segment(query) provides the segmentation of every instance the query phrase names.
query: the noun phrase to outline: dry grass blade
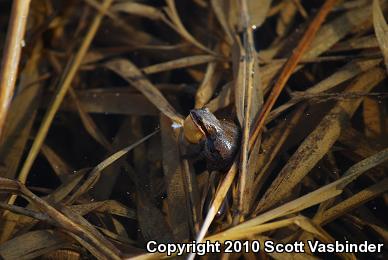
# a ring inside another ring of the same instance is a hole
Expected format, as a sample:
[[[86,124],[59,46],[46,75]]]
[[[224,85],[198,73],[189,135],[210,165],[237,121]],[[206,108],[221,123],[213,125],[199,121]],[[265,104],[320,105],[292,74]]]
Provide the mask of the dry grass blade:
[[[130,84],[136,88],[146,96],[150,102],[154,104],[158,109],[173,121],[178,124],[183,125],[183,121],[182,116],[178,114],[175,110],[165,98],[161,92],[147,79],[145,78],[143,74],[134,64],[127,60],[121,59],[117,59],[107,63],[105,66],[127,80]]]
[[[252,199],[256,198],[268,176],[267,170],[270,166],[273,161],[278,155],[279,151],[286,141],[289,136],[296,127],[299,121],[303,115],[306,106],[301,106],[293,113],[289,119],[285,120],[274,129],[273,130],[268,138],[264,140],[261,146],[262,152],[256,157],[250,157],[249,163],[251,168],[259,171],[255,176],[253,187],[254,192]]]
[[[235,223],[240,222],[249,211],[249,201],[251,198],[254,176],[254,172],[248,170],[248,158],[249,150],[253,148],[249,146],[249,141],[252,130],[251,126],[256,118],[258,113],[261,108],[263,101],[263,94],[260,75],[254,41],[253,34],[253,22],[259,25],[264,21],[266,12],[269,8],[264,8],[264,13],[254,15],[258,19],[252,20],[251,13],[259,7],[254,8],[250,5],[253,1],[241,2],[241,14],[243,33],[243,41],[240,45],[239,71],[235,89],[237,115],[242,127],[241,156],[240,160],[239,189],[238,203],[237,208],[240,213],[235,218]],[[256,154],[251,154],[251,156],[256,156]]]
[[[171,128],[171,121],[167,118],[162,116],[160,120],[161,122],[161,134],[163,154],[163,166],[166,184],[167,200],[168,207],[167,209],[169,222],[171,226],[174,237],[177,241],[183,241],[188,239],[190,230],[189,227],[190,220],[189,213],[191,213],[190,209],[186,208],[189,206],[187,194],[189,193],[185,191],[185,185],[180,161],[176,159],[180,157],[179,146],[179,130]]]
[[[156,20],[161,20],[164,16],[162,12],[158,9],[149,5],[147,5],[135,2],[121,2],[114,4],[110,9],[111,11],[118,12],[123,12],[134,15],[140,16],[151,19]]]
[[[270,115],[268,117],[267,122],[271,121],[278,116],[283,112],[298,103],[304,100],[303,95],[308,94],[316,94],[324,92],[329,90],[353,78],[361,73],[366,71],[376,66],[380,63],[380,59],[373,60],[361,61],[353,61],[349,63],[328,77],[303,92],[294,92],[291,100],[284,104],[271,111]]]
[[[204,238],[212,222],[225,198],[226,195],[230,187],[233,182],[236,175],[238,171],[237,160],[236,160],[231,167],[226,175],[217,191],[217,192],[213,201],[210,208],[209,209],[199,232],[196,237],[196,241],[197,243],[201,242]],[[188,256],[188,260],[193,260],[196,254],[192,253]]]
[[[13,100],[7,118],[7,122],[3,134],[3,138],[0,142],[0,158],[5,167],[4,171],[0,170],[0,177],[15,178],[22,158],[24,148],[27,143],[39,103],[41,94],[41,84],[35,84],[27,86],[31,81],[35,81],[39,78],[38,65],[41,58],[42,45],[42,41],[38,40],[36,46],[32,51],[31,57],[26,64],[24,69],[20,72],[21,78],[19,83],[21,89],[17,96]]]
[[[54,231],[50,230],[38,230],[36,231],[32,231],[19,236],[0,245],[0,254],[3,259],[31,259],[36,258],[44,254],[63,247],[70,246],[70,242],[66,239],[64,235]]]
[[[295,225],[308,232],[312,234],[317,238],[326,243],[333,243],[334,239],[331,237],[324,231],[313,223],[310,219],[300,216],[296,217],[264,224],[252,227],[248,230],[235,231],[233,234],[225,234],[222,232],[213,236],[207,238],[208,240],[213,241],[218,241],[223,242],[227,240],[239,240],[252,237],[256,237],[258,234],[282,228],[288,227],[291,225]],[[297,256],[304,258],[299,253]],[[290,259],[295,259],[294,257]],[[310,257],[310,259],[314,257]]]
[[[207,48],[201,43],[196,40],[186,29],[181,20],[177,11],[175,3],[175,0],[166,0],[166,1],[168,8],[166,8],[166,11],[168,15],[175,27],[173,27],[184,39],[191,43],[195,46],[202,50],[211,54],[215,54],[214,52]]]
[[[196,92],[195,99],[195,108],[201,108],[205,106],[214,94],[215,89],[216,91],[218,81],[219,81],[221,76],[221,72],[217,63],[218,62],[209,62],[207,66],[206,72],[204,77],[201,83]]]
[[[306,90],[305,92],[310,94],[319,93],[327,91],[336,86],[356,76],[362,72],[364,72],[376,66],[380,63],[380,59],[371,59],[373,60],[361,61],[357,61],[351,62],[346,65],[342,68],[323,80]],[[295,97],[299,95],[299,93],[295,93]]]
[[[7,116],[7,112],[9,108],[14,92],[21,52],[24,42],[24,37],[28,14],[30,7],[30,0],[21,0],[19,1],[14,1],[12,7],[12,11],[7,34],[6,44],[3,50],[3,57],[1,65],[0,76],[0,138],[2,137],[4,125]]]
[[[136,203],[138,225],[145,241],[148,241],[152,239],[162,243],[166,243],[169,241],[174,241],[171,228],[168,224],[168,220],[164,216],[164,214],[155,202],[153,190],[151,185],[148,185],[153,182],[154,172],[149,167],[139,168],[148,162],[143,154],[146,152],[145,145],[141,145],[138,149],[134,151],[135,163],[135,169],[131,169],[129,173],[136,186]],[[136,119],[134,126],[138,125],[140,121]],[[137,168],[140,174],[134,170]],[[142,134],[139,130],[137,134]]]
[[[361,103],[362,99],[339,101],[335,107],[330,111],[315,129],[304,141],[283,168],[261,199],[256,208],[256,212],[262,212],[273,206],[287,196],[295,187],[310,171],[322,157],[323,157],[338,138],[343,127]],[[346,90],[347,93],[362,91],[369,91],[376,85],[385,78],[384,72],[379,68],[375,68],[358,77]]]
[[[40,100],[41,92],[41,85],[40,83],[29,85],[30,82],[36,80],[39,76],[38,62],[41,60],[42,41],[38,41],[29,60],[24,69],[20,73],[20,77],[19,86],[22,88],[18,95],[14,98],[7,118],[7,122],[4,134],[4,142],[2,142],[0,150],[0,158],[2,158],[4,165],[4,171],[1,171],[0,176],[15,179],[16,175],[26,145],[32,128]],[[3,241],[9,237],[16,223],[20,216],[16,215],[10,214],[0,229],[2,229],[0,241]]]
[[[158,130],[157,130],[153,132],[144,137],[133,144],[118,151],[110,156],[93,168],[91,172],[89,173],[88,178],[84,182],[78,189],[69,199],[68,201],[74,201],[80,196],[89,190],[98,180],[101,171],[119,159],[137,146],[141,144],[148,139],[160,131]]]
[[[211,4],[217,18],[220,24],[226,35],[225,40],[228,42],[231,46],[234,40],[232,30],[227,20],[225,10],[224,10],[226,6],[225,0],[211,0]]]
[[[32,210],[17,206],[8,204],[6,203],[0,202],[0,208],[7,210],[16,214],[25,216],[41,221],[45,222],[52,225],[56,225],[56,223],[51,220],[48,216],[43,213],[42,213]]]
[[[329,50],[332,46],[343,38],[347,35],[351,33],[352,29],[357,28],[361,26],[367,26],[371,19],[371,8],[368,6],[364,8],[358,8],[349,12],[347,12],[339,17],[331,21],[327,24],[322,27],[316,35],[308,51],[307,50],[303,56],[303,59],[307,58],[308,59],[316,57],[320,55]],[[282,66],[282,64],[274,64],[263,67],[262,72],[264,88],[266,89],[270,87],[269,83],[274,76],[279,70]],[[299,69],[304,66],[301,65],[296,68]],[[386,6],[384,3],[384,9]]]
[[[272,0],[248,0],[247,2],[246,0],[247,8],[250,18],[250,23],[249,25],[256,27],[260,27],[263,23],[267,17],[267,14],[271,5]]]
[[[378,100],[374,100],[373,98],[366,97],[363,103],[363,121],[365,125],[365,135],[369,138],[373,139],[377,139],[383,135],[386,122],[386,117],[383,109]]]
[[[99,180],[94,186],[90,194],[91,197],[97,200],[107,200],[114,191],[114,187],[116,182],[120,176],[120,169],[126,169],[131,167],[127,162],[127,158],[124,156],[119,159],[113,164],[103,170],[99,176]],[[123,122],[115,136],[112,144],[114,151],[118,151],[122,148],[130,145],[140,138],[140,136],[134,135],[133,131],[128,131],[128,129],[132,129],[135,127],[130,117],[126,117]],[[105,156],[106,157],[110,156],[112,152],[108,152]]]
[[[375,153],[380,149],[384,148],[384,144],[373,143],[355,129],[350,127],[347,131],[343,132],[339,138],[339,141],[345,145],[351,148],[354,154],[356,154],[362,158],[365,158]],[[387,168],[388,164],[384,164],[385,168],[386,166]],[[355,143],[354,140],[358,140]]]
[[[272,210],[266,212],[250,220],[222,232],[223,236],[227,236],[232,235],[238,232],[242,234],[249,231],[252,228],[277,218],[301,211],[307,208],[337,196],[341,194],[346,186],[368,170],[388,160],[388,149],[386,149],[354,165],[345,173],[343,177],[336,181],[320,188],[299,198]]]
[[[70,176],[71,177],[65,181],[54,191],[43,199],[49,203],[55,204],[59,203],[65,199],[74,189],[79,183],[82,179],[86,173],[86,171],[80,171]],[[1,236],[2,241],[7,240],[12,233],[17,223],[32,224],[31,218],[26,217],[10,213],[6,215],[6,220],[3,227],[2,238]],[[47,216],[40,220],[44,220],[47,221]],[[12,212],[19,213],[12,210]],[[8,205],[11,206],[13,205]],[[29,209],[24,209],[27,210]]]
[[[139,93],[134,93],[133,89],[123,88],[118,89],[116,88],[110,89],[92,89],[77,91],[75,92],[85,112],[90,113],[111,114],[134,115],[141,115],[139,116],[149,115],[156,116],[159,112],[145,96]],[[69,99],[65,99],[61,107],[62,111],[77,111],[73,104]]]
[[[280,12],[280,16],[277,21],[276,30],[277,33],[279,37],[283,36],[288,32],[291,27],[292,23],[294,20],[297,13],[297,8],[293,2],[292,1],[288,1],[284,3],[283,7]]]
[[[131,219],[136,219],[136,212],[132,209],[126,207],[120,203],[116,201],[112,200],[105,200],[105,201],[83,204],[69,206],[71,210],[80,215],[85,215],[91,212],[106,213],[124,217]]]
[[[87,225],[85,226],[81,224],[77,223],[79,219],[75,221],[62,213],[42,199],[37,196],[30,191],[20,182],[6,179],[0,177],[0,190],[20,194],[25,197],[33,203],[39,210],[44,212],[63,229],[71,234],[76,237],[80,237],[89,244],[92,249],[91,252],[96,254],[97,257],[105,256],[106,257],[111,257],[114,259],[120,259],[119,255],[119,251],[108,241],[99,234],[96,230],[91,228]]]
[[[288,227],[291,225],[295,225],[308,232],[314,234],[314,236],[326,242],[331,242],[334,240],[324,232],[307,218],[302,216],[295,217],[263,224],[258,225],[247,229],[236,230],[232,233],[228,232],[228,233],[221,232],[215,235],[206,238],[207,240],[214,241],[218,241],[223,242],[227,240],[239,240],[255,236],[264,232],[273,231],[277,229]]]
[[[58,203],[64,201],[67,196],[77,187],[86,174],[88,169],[84,169],[77,172],[72,175],[65,181],[54,191],[48,195],[45,199],[46,200],[53,203]]]
[[[82,105],[79,101],[77,96],[74,90],[73,89],[69,89],[70,96],[75,104],[82,122],[84,126],[87,131],[97,142],[103,146],[106,150],[110,151],[114,150],[111,144],[102,133],[101,131],[90,116],[85,111]]]
[[[253,227],[253,226],[248,229],[238,229],[239,225],[237,225],[233,233],[227,230],[211,236],[205,238],[206,240],[223,242],[226,240],[240,240],[252,236],[262,233],[286,227],[295,224],[304,218],[300,216],[298,217],[288,218],[288,219],[271,222],[272,223],[261,224]]]
[[[100,232],[90,223],[86,219],[72,211],[71,209],[65,206],[60,208],[61,212],[83,230],[83,232],[94,238],[96,242],[87,238],[86,235],[78,234],[70,230],[71,234],[79,238],[80,240],[84,241],[90,245],[91,252],[98,252],[102,251],[104,257],[115,259],[121,259],[121,252]],[[97,249],[96,245],[102,247]]]
[[[60,186],[54,191],[44,198],[47,202],[55,204],[60,202],[66,198],[69,194],[78,184],[84,176],[86,172],[81,171],[71,176],[67,181],[63,181],[62,185]],[[12,234],[15,227],[17,223],[21,223],[30,224],[34,222],[30,218],[23,216],[18,215],[6,212],[10,214],[5,214],[6,220],[4,224],[1,238],[1,242],[7,240]]]
[[[186,57],[162,63],[148,66],[142,69],[142,71],[146,74],[152,74],[175,69],[183,68],[191,66],[193,66],[214,61],[216,57],[212,55],[195,55],[197,56]]]
[[[292,56],[289,58],[281,72],[271,92],[271,93],[263,107],[259,116],[254,126],[254,130],[251,137],[250,142],[250,147],[252,146],[264,127],[267,117],[285,85],[291,75],[305,52],[313,40],[315,35],[322,24],[326,17],[337,1],[338,0],[327,0],[322,7],[314,19],[310,24],[302,39],[300,41],[297,47],[293,52]]]
[[[318,56],[327,50],[345,36],[349,34],[355,27],[363,25],[367,28],[372,25],[372,21],[371,16],[372,14],[370,5],[366,5],[366,6],[354,9],[350,11],[345,13],[336,19],[324,26],[322,28],[317,35],[312,44],[310,49],[308,50],[304,56],[304,58],[310,58]],[[386,4],[383,0],[383,8],[386,8]]]
[[[155,38],[154,38],[149,34],[143,31],[138,30],[119,17],[114,13],[104,7],[104,3],[102,4],[95,0],[85,0],[85,2],[86,2],[100,12],[105,14],[106,16],[110,18],[122,29],[129,35],[133,35],[136,34],[136,39],[127,39],[128,42],[132,45],[134,45],[140,47],[144,47],[145,44],[149,44],[151,42],[159,43],[160,41]]]
[[[303,218],[295,224],[301,228],[301,229],[311,234],[316,238],[320,240],[325,243],[333,243],[336,241],[330,235],[319,226],[314,223],[311,219],[307,218]]]
[[[70,176],[70,178],[65,181],[54,191],[43,199],[49,203],[55,204],[59,203],[65,199],[74,189],[80,182],[83,178],[87,171],[80,171]],[[7,240],[10,235],[12,235],[13,230],[17,223],[21,223],[33,225],[37,221],[32,221],[31,218],[10,213],[5,216],[7,220],[4,224],[3,229],[1,240],[3,241]],[[39,218],[35,218],[38,219],[47,221],[46,217],[41,219]],[[19,213],[12,210],[10,211],[12,212]],[[13,205],[8,205],[11,206]]]
[[[306,58],[302,58],[300,62],[302,64],[309,64],[320,63],[329,62],[340,61],[359,60],[367,60],[380,58],[382,56],[378,53],[366,53],[368,52],[354,55],[340,55],[326,56],[320,57]],[[274,64],[278,63],[283,64],[288,60],[284,58],[265,60],[262,58],[263,60],[259,62],[261,63],[259,64]]]
[[[232,90],[233,82],[228,82],[230,83],[225,84],[222,89],[218,96],[211,100],[206,106],[209,110],[213,112],[219,109],[225,108],[225,107],[229,106],[232,101]]]
[[[42,154],[45,156],[54,171],[61,180],[63,180],[65,176],[69,176],[70,174],[74,172],[73,170],[68,163],[63,160],[52,148],[46,145],[43,145],[41,149]]]
[[[344,51],[357,49],[361,49],[378,48],[379,46],[378,42],[375,36],[373,35],[374,36],[370,36],[360,37],[356,39],[350,39],[350,40],[339,43],[334,47],[331,50],[331,52]]]
[[[97,259],[104,259],[108,258],[107,256],[102,253],[95,247],[94,247],[84,239],[80,236],[78,236],[66,230],[63,231],[63,232],[76,241],[87,250]],[[121,259],[119,256],[115,255],[107,255],[112,259]]]
[[[107,237],[113,240],[127,245],[130,244],[136,245],[136,242],[127,238],[126,236],[122,236],[110,231],[107,229],[99,227],[96,228]]]
[[[358,218],[354,216],[347,215],[347,218],[359,225],[362,226],[370,228],[380,235],[380,236],[385,242],[388,241],[388,231],[385,229],[379,226],[372,223],[369,223]]]
[[[376,36],[382,53],[384,57],[386,68],[388,72],[388,26],[386,22],[378,0],[374,0],[373,3],[373,22]]]
[[[64,182],[57,189],[44,198],[47,202],[54,204],[59,203],[65,199],[74,189],[80,182],[86,173],[87,172],[82,170],[72,175],[66,180],[61,180]],[[16,223],[32,223],[31,219],[23,216],[13,214],[9,213],[11,214],[7,214],[7,221],[5,221],[3,228],[2,237],[1,237],[3,241],[8,239],[12,232],[15,227]],[[13,205],[8,205],[11,206]]]
[[[188,214],[189,222],[192,234],[198,234],[200,227],[200,221],[202,220],[201,209],[198,208],[202,205],[200,201],[199,195],[198,181],[195,177],[192,167],[191,168],[187,159],[181,159],[181,167],[183,174],[183,179],[187,198],[187,208],[189,208],[191,214]],[[181,130],[180,135],[180,144],[183,140],[183,134]],[[182,147],[180,147],[180,154],[184,154]]]
[[[388,179],[386,178],[380,182],[365,189],[361,191],[349,198],[341,202],[330,208],[324,212],[317,218],[313,221],[320,224],[320,225],[324,225],[343,215],[359,206],[364,204],[368,201],[387,192],[388,188]]]

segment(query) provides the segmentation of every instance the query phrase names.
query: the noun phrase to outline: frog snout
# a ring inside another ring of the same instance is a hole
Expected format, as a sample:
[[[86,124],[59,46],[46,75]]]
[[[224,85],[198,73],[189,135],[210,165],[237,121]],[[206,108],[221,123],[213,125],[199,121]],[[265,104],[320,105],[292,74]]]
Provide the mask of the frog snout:
[[[204,134],[194,122],[191,116],[189,114],[184,121],[183,129],[185,138],[188,142],[195,144],[197,144],[204,138]]]

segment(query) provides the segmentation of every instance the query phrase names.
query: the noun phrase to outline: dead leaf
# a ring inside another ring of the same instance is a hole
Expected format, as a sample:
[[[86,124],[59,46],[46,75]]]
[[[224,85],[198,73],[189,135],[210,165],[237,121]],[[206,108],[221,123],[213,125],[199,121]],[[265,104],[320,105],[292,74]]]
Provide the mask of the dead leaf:
[[[121,59],[116,59],[105,64],[105,66],[119,75],[125,79],[133,86],[145,95],[149,100],[152,103],[163,113],[177,123],[183,126],[183,120],[181,115],[179,115],[162,94],[144,75],[134,64],[127,60]]]

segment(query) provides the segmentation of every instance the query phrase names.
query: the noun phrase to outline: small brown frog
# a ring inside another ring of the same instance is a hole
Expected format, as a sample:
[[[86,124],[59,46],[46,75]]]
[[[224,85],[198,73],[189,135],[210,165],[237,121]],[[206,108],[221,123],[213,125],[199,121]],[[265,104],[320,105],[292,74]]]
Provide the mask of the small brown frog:
[[[238,150],[240,139],[240,129],[236,124],[228,120],[218,120],[206,107],[201,109],[195,109],[191,110],[189,116],[185,119],[184,128],[184,134],[187,141],[195,144],[199,144],[200,148],[200,156],[205,159],[209,171],[217,170],[220,171],[226,171],[231,165]]]

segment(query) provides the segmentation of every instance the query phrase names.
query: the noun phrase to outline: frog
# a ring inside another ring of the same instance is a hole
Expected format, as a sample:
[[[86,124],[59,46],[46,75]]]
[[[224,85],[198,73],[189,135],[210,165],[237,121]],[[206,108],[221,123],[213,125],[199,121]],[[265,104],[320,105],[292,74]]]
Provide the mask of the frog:
[[[238,150],[241,136],[240,128],[237,124],[230,120],[224,119],[219,120],[207,107],[203,108],[190,110],[189,116],[186,118],[184,128],[184,134],[187,141],[191,143],[198,144],[200,148],[200,157],[206,161],[207,169],[210,171],[227,171],[233,162]]]

